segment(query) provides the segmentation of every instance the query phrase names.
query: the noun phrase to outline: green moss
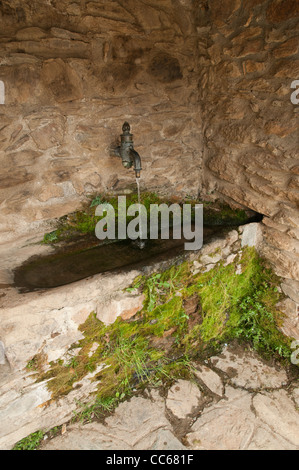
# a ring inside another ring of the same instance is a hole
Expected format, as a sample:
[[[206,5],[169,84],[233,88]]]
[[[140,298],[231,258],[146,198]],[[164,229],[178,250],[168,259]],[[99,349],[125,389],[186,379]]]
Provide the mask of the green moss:
[[[40,444],[43,439],[44,435],[43,431],[38,431],[31,434],[27,437],[23,439],[16,443],[12,450],[36,450]]]
[[[204,286],[200,287],[199,294],[202,300],[203,320],[200,331],[204,341],[214,340],[219,341],[229,341],[234,338],[249,341],[253,348],[263,354],[290,359],[290,339],[284,336],[279,329],[283,316],[276,306],[281,297],[277,287],[280,281],[258,256],[253,248],[246,248],[243,252],[242,257],[235,262],[241,264],[242,274],[236,274],[233,264],[223,267],[220,263],[214,275]]]
[[[212,205],[208,205],[203,202],[204,209],[203,210],[203,219],[205,225],[239,225],[244,223],[249,219],[245,211],[241,209],[234,209],[230,207],[230,206],[219,201],[217,201]]]
[[[104,325],[92,312],[80,329],[84,337],[71,347],[79,348],[79,352],[67,364],[60,360],[53,363],[47,373],[39,373],[39,380],[48,380],[47,384],[52,393],[53,399],[68,393],[89,373],[99,370],[92,379],[98,383],[95,401],[91,407],[101,413],[115,406],[123,399],[131,395],[135,389],[139,390],[148,385],[155,386],[172,383],[176,378],[192,378],[193,374],[191,364],[192,360],[205,358],[218,351],[224,343],[234,340],[244,341],[260,352],[278,358],[290,359],[290,339],[284,336],[279,329],[282,316],[276,306],[281,297],[277,288],[279,280],[266,265],[253,248],[244,248],[235,259],[233,263],[225,266],[220,262],[210,271],[193,275],[191,269],[191,263],[185,262],[171,267],[163,272],[137,278],[131,288],[145,292],[144,308],[128,321],[118,318],[112,325]],[[192,298],[196,309],[192,312],[185,307]],[[97,343],[97,349],[90,355],[91,346]],[[81,416],[88,416],[88,410],[80,410]],[[237,266],[241,267],[241,273],[237,274],[236,270]]]
[[[115,213],[116,228],[117,227],[118,217],[118,197],[113,196],[96,195],[80,210],[62,217],[58,220],[56,229],[44,235],[42,243],[47,244],[55,244],[62,241],[67,241],[85,235],[94,235],[95,231],[95,226],[101,217],[95,216],[96,205],[108,203],[113,206]],[[192,204],[192,218],[194,218],[194,204],[203,204],[204,209],[203,214],[204,225],[239,225],[247,221],[248,217],[244,210],[234,209],[220,201],[216,201],[212,203],[198,200],[187,200],[181,201],[182,203]],[[150,206],[153,204],[169,203],[166,199],[153,192],[143,192],[141,195],[141,203],[146,207],[148,218],[150,214]],[[136,192],[126,196],[126,210],[132,204],[138,203],[138,197]],[[127,216],[127,224],[135,217]],[[172,218],[172,214],[170,214],[170,222]]]
[[[47,244],[55,244],[62,241],[68,241],[86,234],[94,235],[97,222],[100,220],[100,217],[95,215],[96,205],[108,203],[114,207],[116,225],[117,227],[118,215],[118,198],[109,196],[96,195],[89,203],[85,204],[83,209],[62,217],[57,222],[57,227],[54,231],[45,234],[42,243]],[[145,192],[141,194],[141,202],[145,207],[149,215],[150,205],[153,204],[159,204],[164,201],[155,193]],[[126,209],[132,204],[138,203],[138,198],[137,194],[131,194],[126,196]],[[127,216],[127,223],[135,217]]]
[[[38,353],[29,360],[26,366],[27,369],[32,371],[39,372],[43,369],[43,367],[46,362],[46,355],[42,353]]]
[[[220,351],[224,343],[236,340],[250,344],[256,351],[269,357],[289,361],[291,354],[291,339],[283,335],[279,328],[284,317],[277,307],[281,295],[278,289],[279,279],[259,256],[253,248],[245,247],[235,258],[234,262],[226,266],[219,261],[211,271],[193,275],[190,262],[175,264],[165,271],[146,276],[138,276],[130,288],[145,293],[144,308],[129,320],[117,319],[112,325],[106,325],[96,318],[96,314],[92,312],[80,327],[83,338],[71,346],[70,350],[75,349],[79,351],[67,362],[60,359],[52,363],[46,372],[42,372],[45,358],[38,354],[29,361],[27,368],[35,372],[37,381],[47,380],[47,385],[52,394],[52,399],[56,399],[71,392],[91,372],[97,371],[92,379],[97,385],[97,389],[90,403],[79,403],[73,419],[89,421],[95,417],[100,418],[111,412],[121,401],[148,386],[154,387],[169,386],[179,378],[194,380],[192,364],[194,360],[202,360]],[[41,430],[15,444],[14,450],[30,450],[38,447],[44,435]],[[190,310],[186,306],[191,299],[195,308]]]
[[[156,376],[157,384],[162,385],[162,384],[167,387],[171,385],[176,380],[181,379],[190,380],[194,380],[193,365],[192,367],[191,359],[188,354],[184,354],[179,357],[175,357],[175,359],[165,360],[161,366],[156,372]]]

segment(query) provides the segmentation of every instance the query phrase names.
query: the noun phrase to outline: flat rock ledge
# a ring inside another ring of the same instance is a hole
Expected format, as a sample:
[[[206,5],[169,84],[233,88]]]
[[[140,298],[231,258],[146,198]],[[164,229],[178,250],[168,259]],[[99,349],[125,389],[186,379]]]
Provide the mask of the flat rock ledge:
[[[46,435],[40,450],[245,450],[299,450],[299,393],[298,378],[290,378],[283,368],[267,364],[253,351],[230,345],[225,348],[220,355],[211,358],[203,364],[194,363],[196,381],[179,380],[167,391],[163,393],[156,389],[146,390],[143,396],[136,396],[120,404],[112,415],[103,422],[96,421],[86,424],[74,424],[65,426],[62,434],[50,439]]]

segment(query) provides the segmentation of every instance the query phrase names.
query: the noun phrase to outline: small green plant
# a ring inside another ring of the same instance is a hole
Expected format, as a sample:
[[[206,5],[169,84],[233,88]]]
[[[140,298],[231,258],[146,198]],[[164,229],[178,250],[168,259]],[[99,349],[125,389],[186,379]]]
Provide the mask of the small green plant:
[[[58,241],[59,237],[59,233],[58,230],[54,230],[54,231],[45,234],[43,239],[43,243],[46,244],[50,244],[55,242]]]
[[[28,370],[37,372],[43,368],[43,364],[44,364],[46,360],[46,356],[42,353],[38,353],[30,360],[28,362],[26,366],[27,371]]]
[[[195,369],[191,363],[191,359],[188,354],[183,354],[175,359],[169,360],[165,359],[161,365],[161,366],[157,368],[155,378],[158,385],[164,384],[165,385],[171,385],[175,380],[179,379],[194,380],[194,371]]]
[[[98,195],[98,196],[95,197],[92,201],[90,205],[90,207],[93,207],[98,205],[102,203],[102,197]]]
[[[75,358],[70,359],[70,360],[67,365],[67,367],[74,368],[76,368],[78,364],[78,362],[77,358],[73,357]]]
[[[113,411],[121,399],[118,395],[114,397],[106,397],[102,398],[100,397],[96,398],[94,402],[84,403],[77,401],[78,408],[73,412],[74,414],[72,421],[89,422],[96,418],[98,419],[104,416],[104,415]]]
[[[31,434],[27,437],[23,439],[16,443],[12,450],[36,450],[40,444],[43,439],[44,435],[44,431],[38,431]]]
[[[149,278],[146,282],[145,285],[148,298],[147,308],[148,312],[152,311],[156,305],[158,297],[159,296],[157,295],[162,293],[162,289],[171,287],[170,286],[170,284],[166,282],[162,282],[161,279],[161,275],[162,274],[158,273]]]
[[[277,325],[279,322],[279,316],[280,312],[277,310],[272,311],[266,307],[263,298],[265,294],[265,291],[259,290],[249,297],[245,297],[239,305],[240,313],[240,318],[233,332],[236,338],[241,338],[247,340],[253,345],[254,349],[261,351],[267,354],[275,352],[281,357],[286,358],[290,358],[290,345],[281,331],[277,329]]]
[[[34,357],[30,360],[28,362],[26,366],[27,369],[30,370],[36,370],[38,369],[37,364],[37,358],[36,356]]]
[[[187,263],[183,263],[178,266],[173,266],[169,269],[163,273],[158,273],[154,274],[146,279],[143,283],[143,290],[146,295],[147,299],[145,304],[148,312],[151,312],[157,305],[164,304],[176,291],[180,286],[180,280],[186,276],[188,269]]]
[[[57,435],[61,433],[62,427],[64,425],[58,425],[60,426],[56,426],[52,428],[48,431],[47,430],[46,436],[52,438],[56,437]]]
[[[128,292],[133,292],[140,288],[143,284],[145,280],[145,277],[141,275],[139,275],[134,281],[131,286],[132,287],[125,288],[125,291]]]

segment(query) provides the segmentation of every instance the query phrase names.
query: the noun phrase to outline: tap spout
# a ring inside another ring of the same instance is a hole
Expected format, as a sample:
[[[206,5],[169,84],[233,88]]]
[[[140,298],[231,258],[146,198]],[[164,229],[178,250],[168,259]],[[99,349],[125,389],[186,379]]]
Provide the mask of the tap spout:
[[[140,156],[137,151],[136,151],[132,148],[130,149],[130,153],[133,163],[134,170],[135,172],[136,178],[140,178],[140,172],[142,169],[141,164],[141,160]]]
[[[123,133],[120,137],[121,137],[121,141],[120,145],[116,148],[112,150],[112,154],[116,156],[121,157],[123,166],[126,168],[131,168],[133,165],[136,177],[136,178],[140,178],[140,171],[142,170],[141,165],[141,159],[139,154],[134,150],[133,141],[133,136],[130,132],[130,126],[128,122],[125,122],[122,127]]]

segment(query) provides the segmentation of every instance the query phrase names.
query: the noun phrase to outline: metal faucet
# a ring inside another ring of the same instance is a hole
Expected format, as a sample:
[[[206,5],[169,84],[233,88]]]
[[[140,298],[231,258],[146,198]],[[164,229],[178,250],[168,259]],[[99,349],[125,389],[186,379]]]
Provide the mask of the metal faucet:
[[[122,158],[122,163],[125,168],[131,168],[133,164],[136,178],[140,178],[140,171],[142,170],[141,165],[141,159],[138,153],[134,150],[133,145],[133,136],[130,132],[130,126],[128,122],[124,122],[122,128],[123,134],[120,135],[121,139],[121,144],[113,150],[113,154],[117,156]]]

